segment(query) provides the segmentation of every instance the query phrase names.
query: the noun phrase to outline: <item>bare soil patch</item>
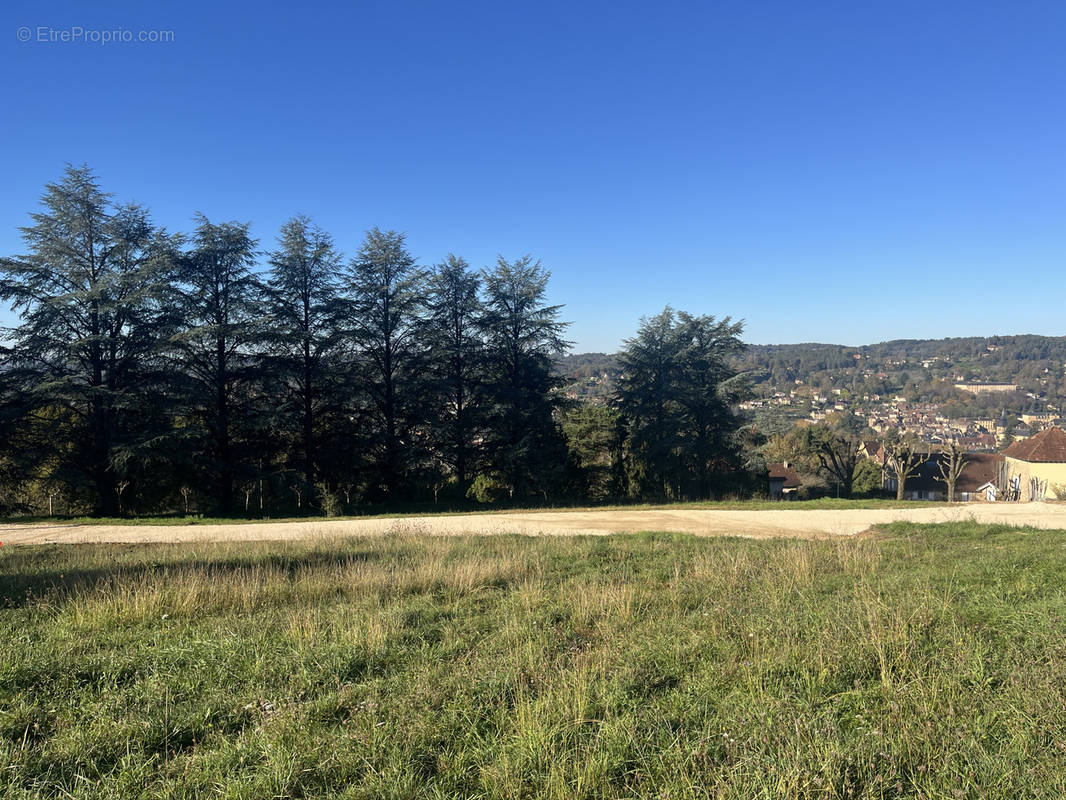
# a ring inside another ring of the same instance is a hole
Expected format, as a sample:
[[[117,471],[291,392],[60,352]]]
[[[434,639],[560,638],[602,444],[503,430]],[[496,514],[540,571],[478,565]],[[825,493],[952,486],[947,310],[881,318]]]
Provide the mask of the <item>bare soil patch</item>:
[[[1066,505],[1037,503],[1018,504],[961,504],[909,509],[755,510],[640,509],[636,510],[560,511],[330,520],[323,519],[295,522],[174,526],[98,525],[48,523],[0,525],[0,540],[4,545],[56,543],[117,543],[294,540],[318,537],[387,535],[400,533],[430,535],[486,535],[509,534],[538,535],[593,535],[646,531],[669,531],[711,536],[727,535],[760,538],[779,536],[817,538],[854,535],[876,525],[899,521],[926,523],[969,521],[1050,529],[1066,529]]]

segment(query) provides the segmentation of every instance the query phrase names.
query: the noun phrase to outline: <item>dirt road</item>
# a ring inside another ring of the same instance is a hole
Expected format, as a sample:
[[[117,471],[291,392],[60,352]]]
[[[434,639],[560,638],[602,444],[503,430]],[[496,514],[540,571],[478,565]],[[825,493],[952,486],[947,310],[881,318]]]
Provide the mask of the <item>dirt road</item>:
[[[668,531],[707,535],[734,535],[748,537],[854,535],[874,525],[895,521],[927,522],[972,521],[1066,530],[1066,504],[980,504],[898,509],[811,510],[733,510],[653,509],[508,513],[292,522],[179,526],[81,525],[47,523],[0,525],[0,541],[4,546],[18,544],[102,542],[122,543],[263,540],[291,540],[322,536],[375,535],[402,533],[434,535],[515,533],[530,535],[597,535],[615,532]]]

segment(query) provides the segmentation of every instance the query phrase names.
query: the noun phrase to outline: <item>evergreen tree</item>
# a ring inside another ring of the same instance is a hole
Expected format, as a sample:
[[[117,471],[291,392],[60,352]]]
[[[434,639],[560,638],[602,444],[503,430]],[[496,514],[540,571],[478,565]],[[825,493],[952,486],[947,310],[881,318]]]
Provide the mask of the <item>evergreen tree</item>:
[[[0,347],[0,509],[55,509],[56,503],[111,514],[140,509],[204,509],[204,499],[223,513],[288,505],[336,510],[364,499],[397,503],[432,488],[434,498],[451,480],[460,494],[490,501],[568,495],[600,500],[626,493],[666,498],[707,497],[745,469],[734,409],[745,387],[732,365],[740,347],[741,324],[664,309],[624,343],[614,407],[573,407],[562,398],[554,360],[568,348],[558,307],[545,302],[549,273],[529,256],[476,273],[453,254],[427,274],[417,266],[400,233],[372,229],[346,269],[327,234],[299,215],[285,224],[269,257],[269,283],[261,286],[255,273],[257,250],[246,223],[213,223],[201,215],[188,242],[155,229],[143,208],[114,205],[87,168],[69,168],[62,183],[48,186],[42,209],[23,232],[30,254],[0,262],[0,298],[10,301],[22,318]]]
[[[684,462],[695,483],[695,496],[701,499],[710,498],[712,478],[738,472],[740,466],[736,435],[741,422],[733,411],[744,389],[734,365],[744,346],[739,337],[743,327],[741,323],[732,323],[728,317],[718,322],[713,316],[694,316],[680,311],[678,318],[679,346],[675,393],[681,412],[679,419]]]
[[[425,275],[406,248],[404,234],[393,231],[382,231],[375,227],[366,236],[346,275],[351,303],[351,331],[359,358],[358,373],[369,397],[371,466],[377,486],[385,500],[396,502],[410,489],[406,475],[415,466],[419,453],[412,437],[421,433],[414,429],[424,397],[423,353]]]
[[[212,223],[200,214],[190,250],[183,256],[175,299],[181,315],[181,328],[173,339],[191,412],[203,426],[195,435],[198,440],[202,469],[206,471],[212,497],[221,513],[232,513],[235,508],[235,484],[239,471],[239,459],[234,440],[235,429],[244,421],[242,407],[249,403],[248,383],[255,375],[253,354],[261,335],[259,307],[260,286],[253,272],[257,242],[250,237],[248,223]]]
[[[662,501],[679,491],[681,409],[676,392],[683,340],[679,336],[676,313],[668,307],[657,316],[642,319],[635,337],[624,340],[619,360],[622,371],[615,403],[627,422],[633,461],[631,468],[637,494],[650,493]]]
[[[432,431],[434,448],[440,460],[454,472],[459,496],[466,497],[477,452],[474,439],[481,435],[483,422],[483,387],[485,363],[485,351],[479,327],[483,309],[479,298],[480,278],[463,259],[450,254],[444,262],[437,265],[429,279],[427,304],[428,312],[429,371],[433,378],[434,402]]]
[[[309,498],[313,495],[317,469],[316,432],[320,411],[330,404],[336,387],[336,359],[342,340],[339,324],[341,308],[338,283],[341,259],[329,235],[311,223],[307,217],[297,216],[285,223],[278,238],[278,248],[269,255],[270,272],[265,292],[269,311],[269,347],[268,371],[272,384],[278,385],[287,401],[280,410],[284,428],[289,428],[293,419],[298,420],[302,475],[305,495]]]
[[[603,405],[582,404],[566,412],[562,427],[576,474],[573,489],[576,496],[598,502],[623,495],[625,486],[625,475],[623,449],[624,439],[624,429],[622,418],[617,409]]]
[[[718,322],[713,316],[695,316],[668,308],[654,317],[643,319],[635,337],[625,340],[620,358],[623,373],[615,403],[625,418],[630,435],[631,469],[638,493],[649,493],[661,500],[687,496],[710,497],[713,482],[736,484],[741,467],[738,436],[739,420],[732,410],[746,389],[733,364],[744,347],[739,338],[743,326],[727,318]]]
[[[551,361],[570,345],[561,337],[568,323],[558,321],[560,306],[544,304],[549,272],[527,255],[513,262],[500,257],[493,268],[483,273],[485,310],[482,325],[486,339],[486,366],[488,398],[485,449],[490,467],[505,484],[512,499],[524,498],[533,489],[546,496],[553,486],[561,483],[566,454],[565,445],[553,415],[560,402]]]
[[[0,514],[9,514],[22,510],[19,495],[25,480],[19,478],[33,468],[35,459],[26,460],[27,449],[19,439],[18,434],[24,427],[25,412],[20,401],[22,395],[14,378],[11,350],[0,345]]]
[[[169,320],[160,299],[175,241],[154,228],[145,210],[136,205],[114,206],[88,167],[70,167],[60,183],[47,185],[40,212],[31,215],[34,224],[21,230],[30,252],[25,256],[3,259],[0,269],[0,295],[20,313],[21,324],[13,330],[9,379],[16,380],[47,435],[47,442],[64,448],[63,460],[72,463],[88,479],[94,513],[112,515],[119,512],[119,493],[126,485],[119,466],[151,434],[138,424],[145,406],[151,406],[159,341]]]

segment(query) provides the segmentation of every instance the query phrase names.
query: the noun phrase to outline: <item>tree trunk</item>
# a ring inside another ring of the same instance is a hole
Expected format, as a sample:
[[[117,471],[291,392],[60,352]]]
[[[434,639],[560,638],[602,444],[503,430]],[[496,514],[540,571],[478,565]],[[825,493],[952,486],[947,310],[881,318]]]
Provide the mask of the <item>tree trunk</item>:
[[[97,471],[94,480],[98,496],[96,505],[93,512],[94,516],[114,517],[118,515],[118,500],[116,492],[116,486],[113,475],[109,469],[104,468]]]
[[[310,343],[305,335],[304,350],[304,398],[303,419],[304,455],[304,478],[309,496],[313,489],[314,483],[314,473],[315,451],[313,423],[313,400]]]
[[[97,493],[94,516],[118,516],[118,502],[115,477],[109,462],[110,448],[108,424],[104,410],[96,407],[93,414],[93,479]]]
[[[465,498],[468,487],[467,485],[466,468],[465,447],[460,443],[457,451],[456,458],[456,474],[458,483],[459,493],[461,499]]]
[[[217,455],[219,464],[218,487],[217,486],[219,507],[223,514],[230,514],[233,509],[233,470],[229,429],[228,403],[226,399],[224,387],[220,382],[218,396],[217,421]]]
[[[455,460],[456,474],[460,498],[464,500],[468,488],[466,472],[466,439],[465,400],[462,382],[461,378],[456,378],[456,415]],[[457,365],[456,371],[457,375],[460,368]]]

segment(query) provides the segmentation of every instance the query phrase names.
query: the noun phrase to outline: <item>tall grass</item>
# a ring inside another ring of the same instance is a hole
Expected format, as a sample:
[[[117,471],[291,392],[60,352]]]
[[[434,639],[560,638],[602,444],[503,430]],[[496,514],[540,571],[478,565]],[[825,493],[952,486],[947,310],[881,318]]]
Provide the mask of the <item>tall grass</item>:
[[[874,536],[832,541],[710,539],[658,534],[580,538],[392,536],[315,542],[17,548],[0,550],[0,797],[499,797],[929,798],[1066,796],[1066,539],[1063,534],[954,524],[890,527]]]

